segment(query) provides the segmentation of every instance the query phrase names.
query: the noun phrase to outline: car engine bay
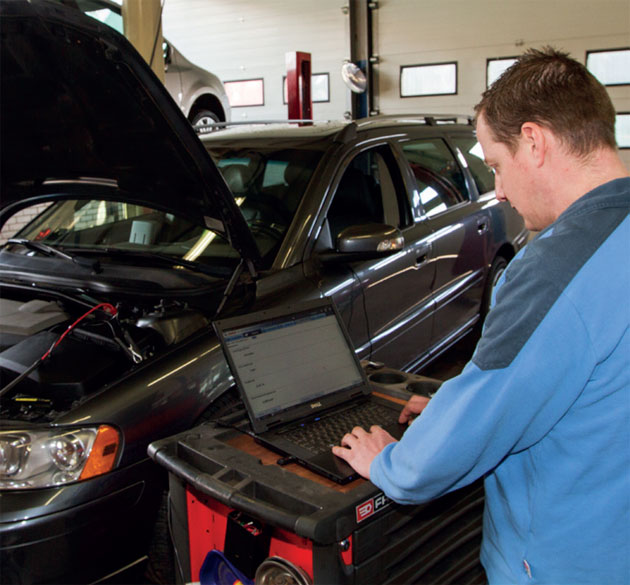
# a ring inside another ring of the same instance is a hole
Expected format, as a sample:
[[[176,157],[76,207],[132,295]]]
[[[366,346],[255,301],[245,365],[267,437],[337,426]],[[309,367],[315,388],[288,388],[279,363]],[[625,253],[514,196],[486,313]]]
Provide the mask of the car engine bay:
[[[2,291],[0,302],[0,375],[2,380],[0,418],[5,419],[48,423],[109,385],[141,363],[208,326],[210,321],[203,313],[178,300],[155,299],[142,302],[122,300],[114,303],[91,303],[84,299],[51,292],[25,292],[22,287]]]

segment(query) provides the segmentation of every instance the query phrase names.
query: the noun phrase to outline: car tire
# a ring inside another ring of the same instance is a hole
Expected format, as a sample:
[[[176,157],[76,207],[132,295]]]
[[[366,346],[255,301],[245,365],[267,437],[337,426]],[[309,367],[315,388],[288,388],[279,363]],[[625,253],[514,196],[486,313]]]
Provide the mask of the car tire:
[[[196,110],[190,117],[190,121],[193,127],[205,127],[221,121],[220,117],[214,112],[210,110],[201,108],[203,109]]]
[[[481,327],[490,309],[492,296],[492,292],[499,279],[505,270],[508,263],[507,259],[502,256],[497,256],[493,261],[490,268],[484,289],[481,305],[480,312],[479,328],[481,331]]]
[[[178,582],[176,573],[178,560],[171,537],[171,530],[169,522],[169,496],[168,489],[163,489],[159,507],[157,512],[144,575],[144,581],[152,585],[169,585]],[[235,386],[232,386],[206,409],[193,426],[215,420],[241,406],[242,402]]]
[[[169,585],[176,582],[175,567],[175,556],[168,519],[169,510],[168,495],[168,490],[164,489],[162,493],[159,507],[157,513],[144,576],[145,581],[151,584],[158,585]]]

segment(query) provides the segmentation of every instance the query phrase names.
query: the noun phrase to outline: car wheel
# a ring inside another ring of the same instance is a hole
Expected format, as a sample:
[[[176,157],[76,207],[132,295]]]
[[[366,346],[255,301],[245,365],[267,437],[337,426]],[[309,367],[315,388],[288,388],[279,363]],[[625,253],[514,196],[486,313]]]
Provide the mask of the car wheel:
[[[493,261],[490,268],[483,294],[480,312],[480,327],[482,324],[490,309],[492,294],[492,292],[499,279],[507,267],[508,261],[502,256],[497,256]]]
[[[175,567],[175,557],[173,545],[171,541],[169,524],[168,519],[169,510],[168,497],[168,491],[164,490],[161,495],[160,505],[157,512],[155,525],[148,555],[148,559],[144,575],[144,580],[150,584],[159,585],[168,585],[176,582]]]
[[[211,125],[221,121],[218,115],[210,110],[204,109],[197,110],[191,117],[190,121],[193,127],[210,127]]]

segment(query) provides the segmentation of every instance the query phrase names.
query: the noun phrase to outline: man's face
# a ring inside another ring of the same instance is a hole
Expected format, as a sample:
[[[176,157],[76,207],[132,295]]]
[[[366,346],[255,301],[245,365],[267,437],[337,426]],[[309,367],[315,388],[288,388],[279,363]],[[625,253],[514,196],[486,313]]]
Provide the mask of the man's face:
[[[495,141],[493,135],[482,113],[477,119],[477,136],[483,150],[486,163],[495,172],[495,187],[497,200],[508,201],[524,219],[526,227],[531,230],[540,230],[550,223],[547,210],[539,190],[536,186],[536,169],[528,149],[528,144],[523,138],[519,136],[517,149],[514,155],[504,143]]]

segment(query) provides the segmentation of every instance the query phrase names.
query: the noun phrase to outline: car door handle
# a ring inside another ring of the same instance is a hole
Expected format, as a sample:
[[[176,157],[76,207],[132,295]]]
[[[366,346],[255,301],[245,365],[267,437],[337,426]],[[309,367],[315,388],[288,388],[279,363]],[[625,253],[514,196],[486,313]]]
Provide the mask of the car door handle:
[[[479,235],[481,235],[488,231],[488,225],[487,221],[483,220],[485,221],[478,221],[477,226],[477,231]]]
[[[417,268],[426,263],[428,258],[426,253],[425,253],[416,257],[415,266]]]

